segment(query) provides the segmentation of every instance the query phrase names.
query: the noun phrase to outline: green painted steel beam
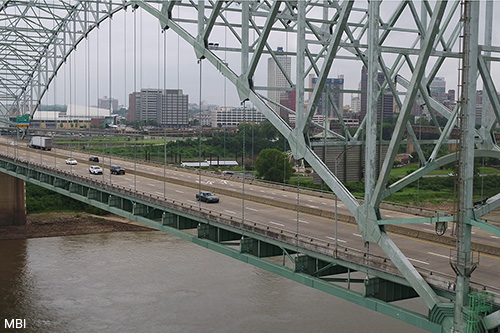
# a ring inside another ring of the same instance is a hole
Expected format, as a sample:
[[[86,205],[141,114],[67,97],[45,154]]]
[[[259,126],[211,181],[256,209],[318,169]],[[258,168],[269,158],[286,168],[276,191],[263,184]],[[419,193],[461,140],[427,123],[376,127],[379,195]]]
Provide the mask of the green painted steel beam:
[[[453,216],[435,216],[437,217],[419,218],[398,219],[384,220],[379,220],[376,222],[380,225],[391,225],[412,224],[435,223],[442,222],[451,222],[455,221],[456,218]]]
[[[499,207],[500,207],[500,193],[489,198],[483,203],[482,203],[480,207],[474,209],[474,216],[476,217],[480,217],[485,215],[493,211]]]
[[[470,225],[477,227],[481,229],[499,237],[500,237],[500,228],[492,225],[480,220],[470,219],[472,220],[469,220]]]
[[[422,43],[422,47],[415,68],[402,109],[395,126],[394,130],[394,134],[391,139],[387,154],[382,166],[381,174],[375,187],[374,193],[374,197],[370,199],[370,205],[374,207],[378,207],[382,199],[382,195],[387,183],[394,158],[398,151],[399,145],[405,131],[406,125],[409,119],[411,109],[415,100],[418,86],[425,74],[426,62],[430,54],[434,44],[435,39],[439,31],[441,19],[447,5],[447,1],[437,1],[428,30],[425,35]]]
[[[496,328],[500,327],[500,310],[498,310],[484,317],[482,320],[483,325],[486,330],[492,330]]]

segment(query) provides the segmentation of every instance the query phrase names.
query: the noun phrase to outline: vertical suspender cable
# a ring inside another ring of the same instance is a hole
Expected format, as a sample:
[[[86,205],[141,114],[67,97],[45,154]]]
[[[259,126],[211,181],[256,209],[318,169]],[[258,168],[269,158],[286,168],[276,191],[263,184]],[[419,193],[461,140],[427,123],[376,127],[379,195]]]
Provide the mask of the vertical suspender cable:
[[[73,92],[73,84],[74,84],[72,75],[73,67],[73,63],[75,62],[72,58],[74,54],[72,53],[69,59],[69,65],[68,63],[69,69],[69,106],[71,107],[71,111],[69,114],[69,121],[68,119],[66,125],[71,127],[67,129],[70,131],[70,141],[69,146],[70,156],[72,156],[72,149],[71,145],[73,138],[73,132],[71,129],[72,121],[73,117],[72,117],[74,112],[72,103],[74,102],[72,98]],[[70,172],[72,172],[72,165],[70,165]]]
[[[124,58],[123,61],[123,67],[124,83],[123,88],[124,86],[124,100],[123,104],[125,108],[128,104],[128,110],[130,110],[131,105],[130,107],[129,100],[127,94],[127,15],[128,17],[127,7],[124,7],[124,16],[123,37],[123,46],[124,44],[123,53]],[[134,120],[129,117],[131,116],[128,116],[128,120],[132,121]],[[126,134],[122,134],[122,137],[126,138]]]
[[[177,35],[177,90],[181,89],[180,88],[180,37],[178,33]],[[178,158],[178,162],[180,165],[182,161],[181,159],[182,157],[180,153],[179,142],[181,140],[175,140],[177,141],[177,145],[176,162]],[[177,6],[177,18],[180,19],[180,6]],[[184,135],[183,133],[183,137],[184,139]]]
[[[109,15],[108,22],[109,20],[108,45],[108,50],[109,80],[108,85],[109,83],[109,95],[108,99],[109,105],[109,116],[113,115],[112,114],[112,46],[111,48],[112,40],[112,24],[111,19],[112,21],[111,10],[111,0],[110,0],[109,7]],[[112,144],[113,136],[109,136],[110,144],[108,154],[109,152],[109,162],[111,168],[112,160],[111,162],[112,156]],[[109,174],[109,179],[111,184],[111,171]]]
[[[244,233],[245,213],[245,183],[246,173],[245,162],[246,148],[245,150],[246,142],[246,128],[247,124],[246,117],[246,101],[243,101],[243,130],[242,151],[243,149],[242,158],[243,175],[242,178],[242,240],[244,237]]]
[[[137,85],[137,20],[136,13],[137,9],[134,9],[133,13],[134,21],[134,71],[134,99],[133,99],[135,104],[134,107],[136,113],[139,111],[137,105],[137,97],[141,95],[137,93],[136,83]],[[134,136],[134,191],[137,191],[136,182],[136,142],[137,136]],[[135,120],[137,120],[137,113],[135,116]],[[141,117],[138,118],[141,119]]]
[[[201,114],[202,92],[202,59],[198,59],[199,67],[199,110],[198,112],[199,120],[198,139],[199,153],[198,160],[199,158],[198,167],[198,172],[199,192],[201,196],[201,193],[200,193],[202,189],[201,185],[202,181],[201,174],[201,162],[202,164],[201,155],[202,146],[201,143],[202,127],[201,120],[202,116]],[[200,195],[199,206],[200,211],[201,209],[201,197]]]
[[[90,132],[90,116],[89,114],[90,100],[89,96],[90,92],[90,78],[89,69],[90,71],[89,60],[90,56],[89,51],[90,50],[88,36],[86,36],[85,41],[85,64],[84,68],[85,72],[85,88],[84,90],[86,107],[85,110],[86,110],[85,123],[88,124],[88,129],[87,146],[87,150],[90,155],[89,147],[90,149],[89,143],[90,137],[91,139]],[[87,9],[85,12],[85,20],[87,29],[88,29],[87,14]]]
[[[163,68],[164,72],[163,83],[163,88],[165,95],[163,101],[162,108],[164,107],[167,102],[166,97],[166,91],[167,87],[166,83],[167,79],[167,34],[166,30],[163,30]],[[164,124],[164,163],[163,161],[164,167],[163,185],[164,189],[164,201],[166,198],[166,166],[167,162],[166,155],[166,134],[165,129],[166,131],[166,127]]]
[[[296,255],[298,258],[299,252],[299,231],[300,211],[300,173],[297,173],[297,185],[296,187],[297,191],[296,210]],[[286,162],[286,158],[285,156],[285,160]]]
[[[224,112],[221,114],[226,115],[227,113],[227,78],[228,77],[224,76],[224,90],[223,94],[224,98]],[[223,156],[224,162],[226,159],[226,125],[223,124]],[[224,63],[227,64],[227,29],[228,28],[224,29],[224,44],[225,48],[224,53]]]
[[[100,42],[99,37],[100,33],[100,29],[99,25],[97,30],[96,61],[96,96],[97,102],[99,101],[100,87],[100,77],[99,79],[100,71]],[[102,148],[102,157],[101,161],[103,170],[104,170],[105,163],[104,158],[105,160],[105,153],[104,144],[101,140]],[[104,171],[102,174],[102,179],[104,182]]]

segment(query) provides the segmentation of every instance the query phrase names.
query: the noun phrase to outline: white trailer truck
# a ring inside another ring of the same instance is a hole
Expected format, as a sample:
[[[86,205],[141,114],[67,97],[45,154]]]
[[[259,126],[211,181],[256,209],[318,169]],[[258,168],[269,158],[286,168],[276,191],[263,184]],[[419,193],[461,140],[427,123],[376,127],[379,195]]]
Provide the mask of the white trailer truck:
[[[32,137],[28,146],[31,148],[38,149],[46,150],[50,151],[52,148],[52,138],[49,137],[35,136],[33,137]]]

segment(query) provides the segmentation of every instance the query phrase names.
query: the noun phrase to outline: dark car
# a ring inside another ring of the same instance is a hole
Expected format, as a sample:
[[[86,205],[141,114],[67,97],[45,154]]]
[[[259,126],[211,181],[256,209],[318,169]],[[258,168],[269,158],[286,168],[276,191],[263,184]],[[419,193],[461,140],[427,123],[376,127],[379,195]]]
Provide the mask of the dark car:
[[[218,197],[211,192],[205,191],[204,191],[196,194],[196,199],[199,201],[210,203],[218,203],[219,201],[219,197]]]
[[[111,167],[110,165],[110,170],[111,174],[122,175],[126,174],[125,173],[125,171],[121,166],[117,165],[112,165]]]
[[[91,158],[90,156],[89,161],[99,163],[99,158],[94,156],[92,157]]]

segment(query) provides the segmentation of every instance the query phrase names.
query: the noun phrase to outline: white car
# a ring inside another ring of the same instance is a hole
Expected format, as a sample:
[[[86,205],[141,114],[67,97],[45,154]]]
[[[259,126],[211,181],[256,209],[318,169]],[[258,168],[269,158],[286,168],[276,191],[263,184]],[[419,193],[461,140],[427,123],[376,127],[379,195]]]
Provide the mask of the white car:
[[[103,169],[99,166],[97,166],[93,165],[95,166],[90,166],[89,169],[89,173],[92,174],[103,174]]]
[[[73,158],[69,158],[67,159],[66,159],[65,163],[69,165],[77,165],[77,160]]]

